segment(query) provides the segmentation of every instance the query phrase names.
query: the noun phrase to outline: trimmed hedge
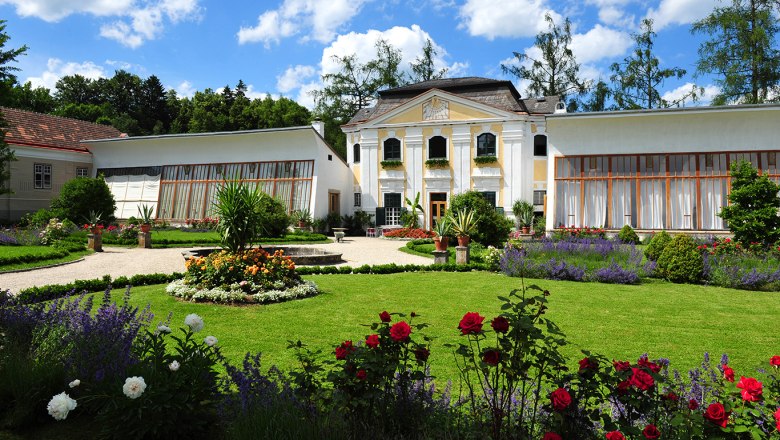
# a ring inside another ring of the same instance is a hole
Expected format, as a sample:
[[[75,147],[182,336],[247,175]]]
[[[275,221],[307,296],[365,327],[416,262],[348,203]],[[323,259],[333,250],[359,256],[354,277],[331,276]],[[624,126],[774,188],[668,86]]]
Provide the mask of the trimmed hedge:
[[[83,251],[86,249],[84,245],[80,243],[64,242],[50,248],[47,252],[43,252],[38,254],[30,254],[11,256],[0,256],[0,267],[10,265],[39,262],[67,257],[72,252],[78,252]]]
[[[175,239],[156,238],[153,232],[152,237],[153,246],[195,245],[205,245],[220,244],[220,238],[197,238]],[[260,238],[259,242],[265,244],[269,243],[292,242],[302,242],[300,243],[325,241],[329,238],[322,234],[289,234],[279,238]],[[103,234],[103,245],[138,245],[138,239],[119,239],[107,234]],[[69,243],[82,242],[86,243],[86,238],[68,239]]]
[[[406,272],[463,272],[476,271],[492,271],[490,265],[482,263],[472,263],[465,265],[459,265],[451,263],[445,264],[417,265],[418,264],[396,265],[394,262],[389,264],[375,265],[371,266],[365,265],[357,267],[343,266],[300,266],[296,268],[296,272],[301,275],[340,274],[390,274]]]
[[[167,283],[184,277],[184,273],[162,274],[159,273],[155,274],[138,274],[131,277],[121,276],[112,281],[110,274],[99,279],[81,280],[77,280],[71,283],[60,285],[48,285],[40,287],[33,287],[21,290],[18,297],[23,303],[34,303],[46,301],[71,295],[83,292],[97,292],[102,291],[113,285],[120,286],[130,285],[134,286],[138,286]]]

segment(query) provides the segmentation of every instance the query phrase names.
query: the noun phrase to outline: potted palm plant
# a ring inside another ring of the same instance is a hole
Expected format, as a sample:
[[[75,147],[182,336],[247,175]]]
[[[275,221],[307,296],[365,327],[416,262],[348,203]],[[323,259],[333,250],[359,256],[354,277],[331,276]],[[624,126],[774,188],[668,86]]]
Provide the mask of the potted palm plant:
[[[148,233],[151,229],[151,225],[153,221],[153,216],[154,208],[151,206],[145,204],[138,207],[139,219],[141,223],[140,228],[142,233]]]
[[[530,203],[524,200],[517,200],[513,205],[513,213],[515,216],[521,229],[523,234],[527,234],[530,232],[530,228],[534,220],[534,206]]]
[[[470,239],[470,235],[476,231],[477,223],[477,218],[474,209],[462,209],[457,211],[454,216],[450,213],[448,219],[452,226],[452,229],[457,236],[459,246],[468,246]]]
[[[451,232],[452,226],[450,222],[447,217],[443,217],[436,222],[433,231],[436,235],[433,239],[436,247],[436,251],[446,251],[448,247],[448,236]]]

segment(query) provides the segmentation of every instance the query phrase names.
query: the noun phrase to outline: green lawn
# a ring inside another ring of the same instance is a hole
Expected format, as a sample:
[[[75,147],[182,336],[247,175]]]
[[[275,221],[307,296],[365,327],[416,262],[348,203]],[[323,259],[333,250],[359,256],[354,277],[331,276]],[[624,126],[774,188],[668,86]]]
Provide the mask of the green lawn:
[[[151,304],[156,316],[162,319],[173,310],[173,325],[180,325],[187,313],[199,313],[207,323],[202,335],[216,335],[226,355],[237,362],[246,351],[263,352],[265,367],[275,364],[285,369],[295,364],[292,355],[286,348],[287,341],[299,339],[329,356],[334,346],[346,339],[361,340],[369,331],[361,325],[376,321],[381,310],[418,313],[430,326],[425,332],[436,339],[431,350],[432,373],[443,380],[457,377],[451,352],[442,345],[458,341],[457,323],[466,311],[477,311],[487,317],[486,324],[499,311],[500,303],[496,298],[519,286],[521,280],[494,273],[404,273],[391,275],[323,275],[307,277],[319,285],[323,293],[314,298],[264,306],[226,306],[180,302],[165,294],[162,285],[133,288],[132,301],[138,305]],[[631,286],[533,280],[537,284],[551,291],[549,317],[557,322],[572,343],[565,351],[573,366],[580,358],[579,349],[587,349],[615,359],[634,359],[647,351],[652,358],[669,357],[673,367],[683,370],[699,364],[704,351],[709,351],[716,360],[726,351],[731,357],[734,369],[753,372],[759,364],[766,364],[770,356],[780,353],[776,329],[780,308],[776,293],[754,292],[660,282]]]
[[[42,258],[40,260],[31,262],[25,262],[2,264],[0,262],[0,273],[19,270],[35,268],[73,261],[91,253],[91,251],[70,252],[69,254],[63,257],[56,257],[54,254],[60,250],[47,246],[0,246],[0,258],[4,258],[31,255]],[[47,258],[46,255],[51,255],[51,258]]]

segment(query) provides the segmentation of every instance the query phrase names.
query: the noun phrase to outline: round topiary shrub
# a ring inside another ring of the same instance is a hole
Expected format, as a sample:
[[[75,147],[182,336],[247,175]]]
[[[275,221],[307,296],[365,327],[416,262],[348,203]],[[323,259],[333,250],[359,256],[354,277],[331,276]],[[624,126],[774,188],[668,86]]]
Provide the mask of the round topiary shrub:
[[[670,281],[677,283],[699,283],[703,275],[703,258],[701,252],[697,249],[697,245],[691,237],[686,235],[678,235],[671,240],[665,247],[658,260],[658,270],[662,277]]]
[[[618,239],[624,243],[638,244],[640,240],[638,236],[634,230],[630,225],[624,225],[620,231],[618,235]]]
[[[667,232],[663,230],[653,236],[644,252],[647,259],[654,261],[658,260],[667,244],[672,241],[671,237]]]
[[[114,215],[116,207],[114,198],[108,186],[102,177],[93,178],[85,177],[77,177],[65,183],[62,188],[58,197],[51,201],[51,210],[57,213],[62,218],[66,218],[77,224],[81,224],[89,220],[91,211],[98,214],[102,223],[109,224],[115,221]]]

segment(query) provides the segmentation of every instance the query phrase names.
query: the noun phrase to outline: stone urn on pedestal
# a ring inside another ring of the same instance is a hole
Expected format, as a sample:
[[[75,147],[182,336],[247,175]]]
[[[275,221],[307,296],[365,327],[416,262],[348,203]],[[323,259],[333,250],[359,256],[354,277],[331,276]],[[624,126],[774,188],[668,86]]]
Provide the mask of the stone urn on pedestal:
[[[140,231],[138,235],[138,239],[139,247],[146,248],[151,248],[151,230],[154,219],[154,206],[143,205],[138,207],[139,219],[141,222],[140,227]]]
[[[445,216],[437,221],[432,230],[436,235],[433,239],[436,247],[436,251],[446,251],[448,247],[449,235],[452,229],[450,222]]]

